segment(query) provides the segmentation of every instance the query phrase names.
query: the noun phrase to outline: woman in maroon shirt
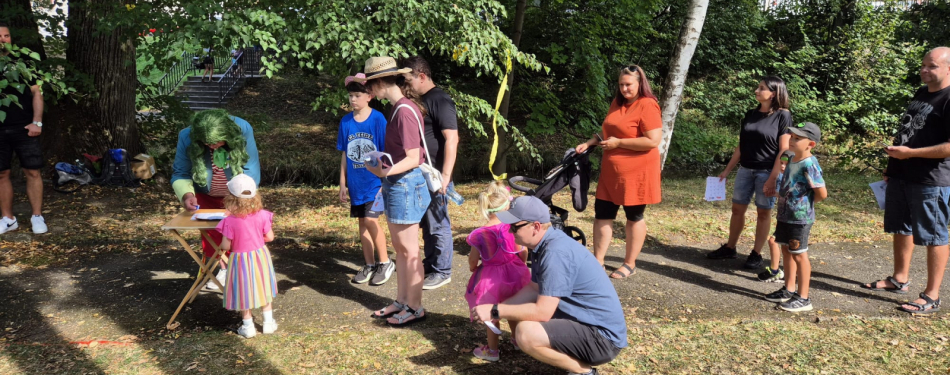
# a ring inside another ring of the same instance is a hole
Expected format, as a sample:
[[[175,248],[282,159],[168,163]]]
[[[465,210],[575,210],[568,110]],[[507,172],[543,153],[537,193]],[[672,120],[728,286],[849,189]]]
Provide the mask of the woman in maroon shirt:
[[[422,303],[423,268],[419,255],[419,223],[432,199],[425,179],[419,166],[424,162],[426,156],[422,141],[421,121],[425,114],[417,98],[410,98],[413,94],[406,84],[404,73],[410,73],[411,69],[398,69],[395,60],[389,57],[374,57],[367,60],[365,66],[365,79],[367,88],[370,93],[393,104],[391,118],[387,126],[384,148],[391,156],[391,161],[385,160],[373,166],[366,162],[366,168],[382,179],[382,190],[386,215],[393,245],[396,251],[397,297],[393,303],[371,314],[375,318],[387,318],[389,325],[402,326],[425,320],[426,316]]]

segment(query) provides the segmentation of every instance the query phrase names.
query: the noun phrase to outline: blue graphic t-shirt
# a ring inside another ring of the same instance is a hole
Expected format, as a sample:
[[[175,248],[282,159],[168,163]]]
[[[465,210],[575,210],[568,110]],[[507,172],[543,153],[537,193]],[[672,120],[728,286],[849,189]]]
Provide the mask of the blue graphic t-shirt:
[[[810,224],[815,221],[814,202],[814,189],[825,186],[821,169],[816,158],[812,156],[797,162],[789,162],[779,187],[777,207],[778,207],[777,218],[779,222],[794,224]]]
[[[356,122],[353,113],[346,114],[340,122],[337,145],[337,150],[345,152],[347,159],[347,187],[352,205],[362,205],[373,201],[381,185],[380,179],[365,168],[363,158],[365,154],[374,151],[384,151],[384,146],[386,127],[387,122],[383,114],[373,109],[368,118],[362,122]]]

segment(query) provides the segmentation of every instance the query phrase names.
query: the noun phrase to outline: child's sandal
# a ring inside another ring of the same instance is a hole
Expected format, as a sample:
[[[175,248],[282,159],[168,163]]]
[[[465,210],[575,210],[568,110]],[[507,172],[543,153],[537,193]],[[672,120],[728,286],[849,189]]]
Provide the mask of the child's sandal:
[[[371,315],[372,318],[379,319],[385,319],[390,317],[408,308],[408,306],[399,302],[394,300],[394,302],[390,305],[393,306],[397,309],[388,313],[385,313],[386,307],[380,310],[374,311]]]

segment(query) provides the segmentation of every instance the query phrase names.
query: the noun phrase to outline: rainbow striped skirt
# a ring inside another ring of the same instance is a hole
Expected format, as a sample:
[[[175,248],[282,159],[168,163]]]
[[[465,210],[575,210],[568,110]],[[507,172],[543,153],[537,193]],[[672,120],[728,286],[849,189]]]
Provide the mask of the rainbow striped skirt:
[[[227,310],[247,310],[262,307],[272,302],[277,293],[276,277],[269,251],[265,246],[257,250],[249,252],[239,253],[232,252],[229,258],[223,305]]]

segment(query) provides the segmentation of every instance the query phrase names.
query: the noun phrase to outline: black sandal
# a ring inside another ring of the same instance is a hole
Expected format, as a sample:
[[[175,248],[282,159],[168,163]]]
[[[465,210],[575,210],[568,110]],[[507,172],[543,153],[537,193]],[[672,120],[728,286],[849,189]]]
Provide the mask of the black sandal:
[[[935,300],[931,299],[928,295],[924,293],[920,293],[918,297],[926,301],[926,303],[922,304],[910,302],[905,303],[898,307],[899,310],[913,314],[928,315],[940,310],[940,299]],[[903,306],[904,305],[913,306],[917,308],[916,310],[909,309]]]
[[[389,313],[382,313],[386,310],[385,306],[383,309],[375,311],[371,314],[371,317],[377,319],[386,319],[406,309],[408,306],[399,302],[394,300],[394,302],[390,304],[398,309]],[[377,314],[378,311],[382,314]]]
[[[892,276],[889,276],[884,279],[875,281],[866,285],[864,284],[860,284],[861,288],[870,290],[875,291],[886,291],[898,294],[904,294],[908,293],[909,289],[910,282],[903,283],[899,282]],[[884,286],[886,287],[874,287],[884,280],[891,283],[895,286],[891,288]]]
[[[401,314],[391,315],[392,318],[397,320],[397,323],[392,323],[388,321],[387,322],[390,326],[395,327],[405,327],[424,320],[427,318],[427,314],[425,314],[425,309],[421,307],[417,310],[415,310],[407,306],[406,305],[405,311],[408,313],[400,315]],[[411,316],[413,320],[408,320]]]
[[[623,279],[633,275],[636,273],[636,267],[632,268],[628,266],[628,265],[624,263],[610,274],[610,278],[613,279]],[[620,271],[622,268],[627,270],[626,274],[621,273]],[[613,277],[614,274],[621,276],[619,277]]]

